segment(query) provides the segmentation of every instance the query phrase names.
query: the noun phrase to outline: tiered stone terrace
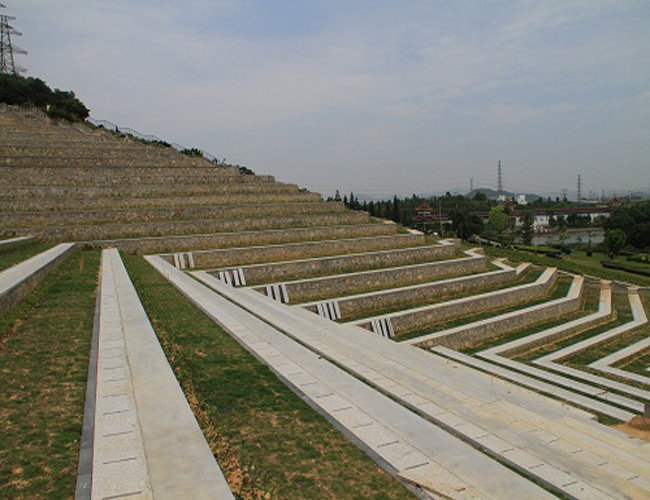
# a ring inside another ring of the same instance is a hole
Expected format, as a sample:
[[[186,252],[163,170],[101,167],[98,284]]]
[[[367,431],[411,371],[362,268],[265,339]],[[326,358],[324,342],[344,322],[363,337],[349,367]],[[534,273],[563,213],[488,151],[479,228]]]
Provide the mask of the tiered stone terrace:
[[[110,133],[80,125],[60,125],[4,107],[0,114],[0,230],[6,238],[32,235],[56,242],[73,241],[95,248],[115,247],[129,253],[141,253],[164,276],[306,400],[395,476],[430,498],[543,498],[558,495],[569,498],[647,498],[650,494],[650,445],[604,424],[623,423],[643,413],[650,394],[650,377],[625,367],[631,360],[648,359],[647,291],[496,259],[490,263],[480,248],[466,247],[456,240],[438,240],[356,212],[268,176],[253,176],[170,151],[115,139]],[[123,271],[118,252],[105,250],[105,275],[99,312],[111,320],[110,332],[122,320],[124,336],[99,338],[99,361],[108,342],[119,342],[121,356],[131,364],[130,378],[142,368],[132,363],[145,362],[141,342],[156,345]],[[166,453],[156,440],[157,427],[146,420],[146,407],[133,423],[135,449]],[[125,404],[147,397],[146,379],[130,383]],[[146,476],[145,466],[134,481],[152,491],[156,478]],[[204,460],[202,470],[215,470],[215,491],[223,485],[218,469]],[[97,468],[102,485],[110,484],[110,467]],[[101,453],[111,456],[111,443],[102,440]],[[133,320],[149,333],[140,339]],[[116,304],[122,304],[122,315],[115,316]]]

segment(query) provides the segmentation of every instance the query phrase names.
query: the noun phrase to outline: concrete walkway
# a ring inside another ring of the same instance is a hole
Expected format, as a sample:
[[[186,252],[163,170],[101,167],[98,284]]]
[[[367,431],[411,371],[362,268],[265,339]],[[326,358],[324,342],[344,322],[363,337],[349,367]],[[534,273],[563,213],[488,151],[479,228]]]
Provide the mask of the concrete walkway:
[[[491,456],[506,462],[520,473],[574,498],[625,498],[625,491],[643,499],[650,491],[650,456],[642,441],[629,439],[621,433],[613,433],[606,427],[596,423],[588,413],[504,381],[405,344],[398,344],[357,327],[337,324],[298,307],[287,307],[251,290],[231,288],[203,271],[195,274],[220,293],[241,305],[318,354],[331,360],[425,418]],[[163,269],[163,274],[172,275]]]
[[[270,367],[286,383],[349,435],[356,439],[368,453],[381,463],[385,462],[404,479],[451,498],[488,498],[499,499],[511,496],[524,499],[551,498],[548,493],[435,425],[412,412],[293,339],[175,268],[160,257],[145,257],[152,265],[251,352]],[[206,273],[201,273],[219,288],[257,297],[271,307],[278,303],[251,290],[235,290]],[[304,315],[315,316],[303,310]]]
[[[113,249],[102,252],[100,319],[96,401],[92,477],[92,499],[133,498],[174,499],[185,498],[234,499],[168,362],[130,280],[117,251]]]
[[[15,265],[0,272],[0,315],[4,314],[26,296],[47,274],[51,270],[63,261],[74,248],[74,243],[63,243],[56,246]]]
[[[29,236],[21,236],[23,237],[19,237],[13,238],[0,240],[0,247],[5,246],[3,245],[8,245],[25,241],[33,239],[33,237]]]

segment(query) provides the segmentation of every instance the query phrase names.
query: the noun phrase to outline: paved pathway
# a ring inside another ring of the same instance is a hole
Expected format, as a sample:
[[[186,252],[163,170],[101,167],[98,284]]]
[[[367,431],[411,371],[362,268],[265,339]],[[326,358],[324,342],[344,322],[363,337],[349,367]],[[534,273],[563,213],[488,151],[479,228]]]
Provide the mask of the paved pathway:
[[[186,498],[229,499],[233,497],[187,402],[144,311],[117,251],[113,249],[102,251],[102,265],[99,342],[92,478],[92,499],[135,498],[173,499]]]
[[[511,495],[520,498],[551,498],[548,493],[426,420],[415,414],[330,362],[269,324],[254,316],[175,268],[159,257],[146,257],[148,261],[205,312],[228,331],[251,352],[268,365],[292,388],[305,396],[308,401],[360,442],[373,455],[388,463],[403,478],[454,498],[504,498]],[[250,290],[238,290],[244,294],[258,297],[269,306],[276,304],[270,299]],[[218,288],[238,292],[205,273],[198,273],[213,281]],[[304,314],[315,316],[303,310]]]
[[[230,299],[235,301],[320,355],[333,360],[371,385],[378,388],[409,408],[490,455],[507,461],[523,474],[576,498],[624,498],[623,492],[631,492],[639,498],[646,496],[650,490],[650,456],[643,442],[629,439],[621,433],[610,434],[609,429],[592,421],[588,413],[504,381],[405,344],[398,344],[356,327],[337,324],[297,307],[287,307],[251,290],[231,288],[203,271],[192,273]]]

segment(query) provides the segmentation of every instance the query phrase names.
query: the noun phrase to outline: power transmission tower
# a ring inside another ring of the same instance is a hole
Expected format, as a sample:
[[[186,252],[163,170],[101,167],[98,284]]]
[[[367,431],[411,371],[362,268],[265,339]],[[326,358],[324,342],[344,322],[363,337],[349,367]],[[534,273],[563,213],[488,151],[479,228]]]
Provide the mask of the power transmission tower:
[[[9,22],[15,20],[15,17],[6,15],[0,15],[0,73],[18,75],[26,71],[23,67],[16,63],[14,57],[15,54],[26,54],[28,52],[12,44],[11,35],[21,36],[22,34],[11,26]],[[0,8],[6,8],[4,4],[0,4]]]
[[[470,178],[470,193],[474,191],[473,177],[471,175]]]
[[[579,173],[577,176],[577,197],[576,201],[579,203],[582,197],[582,193],[581,176]]]
[[[498,173],[497,188],[498,194],[499,196],[503,195],[503,188],[502,169],[501,162],[499,159],[498,164]]]
[[[568,190],[567,188],[563,188],[562,191],[562,200],[565,201],[567,200],[567,196]]]

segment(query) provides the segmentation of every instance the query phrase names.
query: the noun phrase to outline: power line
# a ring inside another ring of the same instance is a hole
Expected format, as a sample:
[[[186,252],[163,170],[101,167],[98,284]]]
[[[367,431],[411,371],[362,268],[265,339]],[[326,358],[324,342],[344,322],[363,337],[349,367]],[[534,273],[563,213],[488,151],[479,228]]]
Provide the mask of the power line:
[[[502,169],[501,162],[499,159],[498,164],[498,169],[497,190],[498,194],[500,197],[503,193],[503,188]]]
[[[27,51],[17,46],[13,45],[11,35],[20,36],[23,34],[10,25],[10,21],[17,19],[15,17],[6,15],[0,15],[0,73],[18,75],[27,70],[15,62],[15,54],[27,54]],[[0,8],[6,8],[4,4],[0,4]]]

